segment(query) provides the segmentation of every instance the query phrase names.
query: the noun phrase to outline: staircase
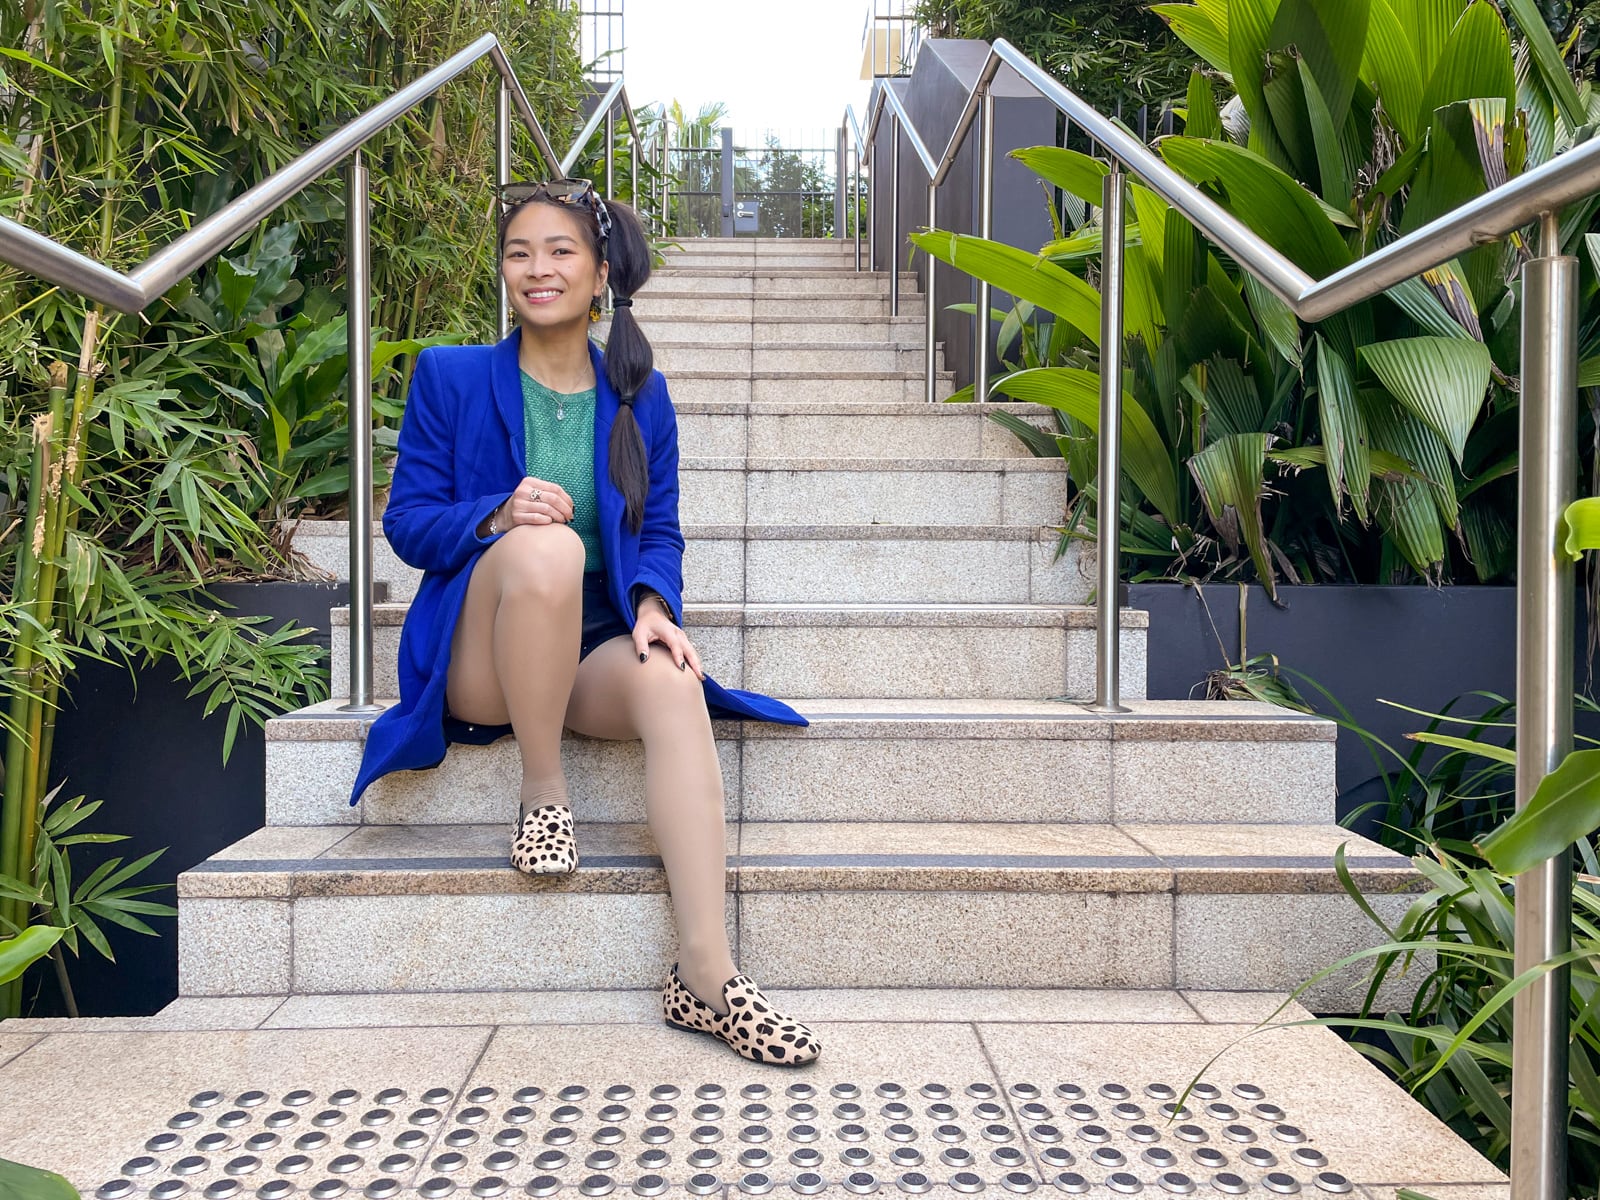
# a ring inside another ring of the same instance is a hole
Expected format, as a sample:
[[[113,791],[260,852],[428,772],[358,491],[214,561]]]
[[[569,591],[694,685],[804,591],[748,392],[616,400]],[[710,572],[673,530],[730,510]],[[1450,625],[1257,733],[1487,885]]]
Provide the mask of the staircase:
[[[1000,988],[1282,991],[1372,939],[1372,928],[1339,886],[1331,860],[1343,842],[1354,877],[1386,919],[1398,917],[1415,885],[1409,862],[1334,826],[1334,726],[1260,704],[1144,701],[1145,613],[1124,613],[1122,675],[1131,713],[1107,717],[1086,709],[1095,678],[1091,548],[1053,557],[1067,488],[1061,461],[1034,459],[986,414],[1003,410],[1043,423],[1048,410],[1020,404],[928,405],[922,401],[922,300],[903,276],[901,317],[888,316],[888,276],[857,272],[843,242],[736,240],[690,242],[654,276],[636,308],[670,386],[680,424],[687,628],[718,681],[783,697],[811,719],[809,728],[719,722],[716,733],[727,795],[729,926],[739,964],[768,989]],[[179,877],[180,989],[185,997],[656,988],[675,951],[664,875],[643,822],[641,747],[568,737],[564,753],[584,866],[571,878],[530,880],[506,862],[520,770],[513,743],[454,747],[439,769],[383,778],[354,810],[346,805],[368,720],[339,712],[337,698],[268,723],[266,827]],[[376,534],[377,575],[395,601],[376,608],[376,693],[393,697],[399,629],[418,578]],[[331,573],[344,574],[348,529],[333,522],[301,525],[294,546]],[[1352,1008],[1360,990],[1345,976],[1323,982],[1307,1000],[1324,1011]],[[333,610],[335,690],[348,681],[346,610]]]

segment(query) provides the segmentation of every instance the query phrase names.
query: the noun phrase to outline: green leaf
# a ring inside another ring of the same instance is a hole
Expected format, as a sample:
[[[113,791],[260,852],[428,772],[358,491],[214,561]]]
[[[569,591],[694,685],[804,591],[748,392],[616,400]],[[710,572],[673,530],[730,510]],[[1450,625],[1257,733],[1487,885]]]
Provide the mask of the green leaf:
[[[1536,65],[1545,88],[1560,109],[1562,117],[1570,130],[1576,130],[1589,121],[1583,101],[1567,69],[1562,55],[1554,40],[1537,0],[1503,0],[1517,23]]]
[[[1567,553],[1572,560],[1580,560],[1584,551],[1600,550],[1600,498],[1589,497],[1576,500],[1566,508],[1564,515],[1567,531],[1564,545]]]
[[[1578,840],[1587,838],[1600,824],[1600,750],[1574,750],[1540,782],[1526,804],[1478,843],[1478,849],[1496,871],[1509,875],[1520,874],[1569,849]]]
[[[1102,205],[1104,197],[1103,180],[1110,171],[1107,162],[1069,149],[1051,146],[1034,146],[1013,150],[1009,156],[1016,159],[1046,181],[1098,208]]]
[[[55,67],[21,50],[5,46],[0,46],[0,55],[19,61],[55,76],[79,89],[88,90],[86,85]]]
[[[1367,427],[1356,398],[1351,366],[1317,334],[1315,338],[1318,410],[1323,442],[1327,449],[1329,484],[1335,511],[1340,511],[1345,496],[1363,525],[1369,520],[1368,500],[1372,470]]]
[[[1191,73],[1187,89],[1185,126],[1184,131],[1186,135],[1204,139],[1217,139],[1223,135],[1220,114],[1210,80],[1198,69]]]
[[[0,1194],[18,1200],[80,1200],[80,1193],[66,1178],[54,1172],[0,1158]]]
[[[1298,370],[1303,369],[1303,354],[1299,321],[1289,307],[1252,275],[1245,273],[1243,277],[1244,291],[1257,324],[1269,345]]]
[[[1313,140],[1322,199],[1336,209],[1347,210],[1351,199],[1351,186],[1344,164],[1344,158],[1333,116],[1306,61],[1301,59],[1298,66]]]
[[[1226,74],[1231,73],[1228,30],[1226,26],[1219,27],[1214,18],[1198,5],[1167,3],[1152,6],[1151,11],[1165,21],[1175,36],[1215,69]]]
[[[1231,549],[1236,550],[1242,541],[1248,551],[1261,583],[1271,598],[1276,599],[1275,578],[1263,531],[1261,504],[1265,491],[1264,468],[1270,435],[1258,432],[1229,435],[1215,442],[1189,460],[1188,467],[1198,487],[1211,522]]]
[[[1425,337],[1377,343],[1361,348],[1362,357],[1392,396],[1446,440],[1459,465],[1465,451],[1466,439],[1486,397],[1493,362],[1488,348],[1481,343],[1436,337]]]
[[[1176,475],[1165,445],[1147,411],[1125,391],[1122,404],[1124,452],[1123,465],[1129,477],[1159,513],[1175,524],[1180,510]],[[1091,432],[1098,433],[1100,379],[1096,373],[1077,368],[1056,367],[1019,372],[996,381],[992,390],[1019,400],[1042,404],[1062,411],[1085,425]]]
[[[1511,748],[1460,737],[1427,731],[1419,731],[1407,735],[1411,740],[1440,746],[1477,755],[1502,764],[1514,766],[1516,762],[1516,752]]]
[[[1578,367],[1577,379],[1579,387],[1600,387],[1600,356],[1595,356],[1581,362]]]
[[[1423,111],[1430,112],[1455,102],[1484,98],[1502,98],[1509,110],[1514,110],[1516,93],[1514,61],[1511,54],[1509,33],[1497,8],[1484,0],[1476,0],[1455,24],[1428,79],[1423,95]]]
[[[64,928],[46,925],[31,925],[19,934],[0,941],[0,984],[8,983],[22,975],[24,971],[36,961],[46,956],[66,932]]]
[[[1271,113],[1266,101],[1265,78],[1271,41],[1272,23],[1278,8],[1278,0],[1233,0],[1229,7],[1228,52],[1235,88],[1250,120],[1249,147],[1255,152],[1274,164],[1286,165],[1284,150],[1276,135]]]
[[[1430,119],[1422,110],[1423,79],[1414,45],[1397,16],[1393,4],[1400,3],[1410,7],[1410,0],[1371,0],[1369,32],[1365,43],[1362,76],[1373,85],[1385,113],[1406,143],[1414,143]]]
[[[1442,55],[1452,31],[1472,0],[1391,0],[1424,79],[1430,77]]]
[[[1089,284],[1040,256],[1000,243],[971,236],[934,230],[909,234],[911,242],[934,257],[1021,299],[1026,299],[1072,325],[1097,347],[1100,339],[1100,297]]]
[[[1281,0],[1271,26],[1270,47],[1276,49],[1293,47],[1305,68],[1309,70],[1335,129],[1343,125],[1358,81],[1363,49],[1367,40],[1371,0]]]

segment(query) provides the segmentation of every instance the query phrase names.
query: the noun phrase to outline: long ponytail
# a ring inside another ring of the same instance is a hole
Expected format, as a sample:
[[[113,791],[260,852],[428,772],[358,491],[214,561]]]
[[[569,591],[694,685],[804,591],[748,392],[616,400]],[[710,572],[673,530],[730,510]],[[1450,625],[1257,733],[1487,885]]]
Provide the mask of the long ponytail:
[[[606,202],[612,226],[607,245],[608,280],[616,305],[603,358],[607,379],[622,403],[610,434],[610,477],[625,500],[626,520],[635,534],[641,529],[649,485],[648,466],[643,437],[633,410],[633,401],[653,371],[653,349],[631,311],[633,296],[650,277],[652,262],[650,245],[641,222],[633,208],[620,202]]]

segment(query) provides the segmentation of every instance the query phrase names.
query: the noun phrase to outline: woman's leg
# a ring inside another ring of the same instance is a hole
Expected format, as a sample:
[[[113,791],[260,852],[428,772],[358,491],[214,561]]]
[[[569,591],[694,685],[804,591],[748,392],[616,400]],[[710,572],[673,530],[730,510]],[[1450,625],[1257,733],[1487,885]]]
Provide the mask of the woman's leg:
[[[566,726],[589,737],[643,740],[646,762],[646,814],[667,873],[679,943],[678,974],[690,991],[723,1013],[722,985],[736,973],[726,935],[726,860],[723,786],[702,685],[692,671],[679,670],[663,647],[656,646],[645,663],[639,661],[631,639],[618,636],[597,647],[579,666],[565,720]]]
[[[577,668],[580,641],[584,547],[576,533],[566,524],[517,525],[491,545],[473,567],[462,612],[454,633],[447,684],[449,713],[461,720],[481,724],[513,724],[522,763],[521,800],[530,811],[544,804],[568,802],[560,755],[562,726]]]

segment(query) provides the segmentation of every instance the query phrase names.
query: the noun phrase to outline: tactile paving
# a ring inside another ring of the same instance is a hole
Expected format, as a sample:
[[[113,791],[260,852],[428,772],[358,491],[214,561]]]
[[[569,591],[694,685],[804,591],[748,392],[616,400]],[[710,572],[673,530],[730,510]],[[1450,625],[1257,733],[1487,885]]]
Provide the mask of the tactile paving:
[[[699,1195],[923,1193],[939,1185],[963,1193],[1085,1192],[1100,1187],[1125,1195],[1348,1193],[1353,1189],[1288,1112],[1254,1083],[1200,1084],[1186,1092],[1172,1083],[1101,1081],[1011,1084],[1003,1093],[990,1083],[838,1082],[827,1084],[610,1083],[599,1089],[572,1083],[425,1091],[336,1089],[325,1095],[298,1088],[276,1096],[257,1089],[202,1090],[129,1154],[118,1176],[96,1189],[97,1200],[287,1200],[305,1194],[315,1200],[527,1196],[657,1196],[678,1188]]]

